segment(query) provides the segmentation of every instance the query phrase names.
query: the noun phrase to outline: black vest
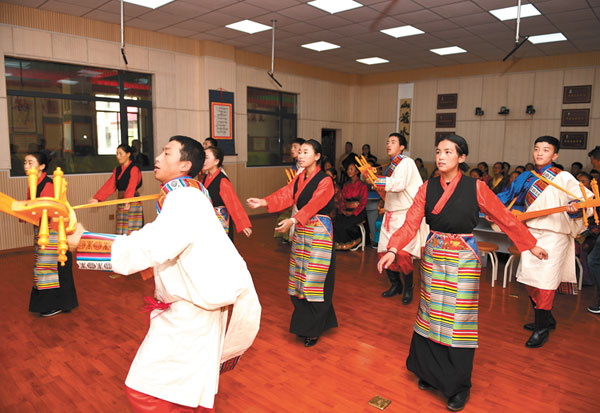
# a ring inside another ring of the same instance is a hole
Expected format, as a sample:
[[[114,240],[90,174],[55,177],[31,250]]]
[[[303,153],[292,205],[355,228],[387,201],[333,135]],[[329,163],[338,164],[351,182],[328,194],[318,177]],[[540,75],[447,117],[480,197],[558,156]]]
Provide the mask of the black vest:
[[[298,210],[302,209],[311,199],[319,184],[323,179],[330,179],[332,178],[321,169],[306,185],[303,190],[300,194],[296,203]],[[324,215],[328,215],[334,206],[334,197],[332,196],[325,207],[318,211],[317,214]],[[298,183],[299,179],[296,179],[294,185],[293,194],[294,199],[298,190]]]
[[[129,183],[130,178],[131,174],[131,169],[134,167],[139,169],[132,161],[125,170],[120,178],[118,177],[121,173],[122,167],[120,164],[116,169],[116,187],[118,191],[122,192],[126,190]],[[140,188],[142,184],[141,174],[140,177],[140,183],[136,186],[136,190]]]
[[[46,175],[42,181],[37,185],[36,192],[36,198],[41,196],[41,194],[47,184],[53,184],[53,181]]]
[[[220,192],[220,187],[222,179],[230,180],[222,173],[224,172],[220,171],[219,172],[208,186],[205,185],[205,183],[208,179],[208,174],[204,175],[203,184],[208,191],[211,198],[212,204],[214,207],[225,206],[225,204],[221,197]]]
[[[435,215],[431,213],[444,191],[441,185],[440,178],[433,178],[428,180],[426,194],[425,214],[427,223],[433,231],[458,234],[470,234],[478,223],[479,205],[478,207],[477,196],[476,179],[463,175],[460,180],[455,190],[439,214]]]

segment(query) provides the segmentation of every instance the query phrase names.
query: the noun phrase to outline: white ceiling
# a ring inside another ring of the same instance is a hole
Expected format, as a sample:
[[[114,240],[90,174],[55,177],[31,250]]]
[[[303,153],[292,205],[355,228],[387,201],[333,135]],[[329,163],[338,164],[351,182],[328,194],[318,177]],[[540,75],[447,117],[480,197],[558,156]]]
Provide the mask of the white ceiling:
[[[501,22],[487,12],[492,9],[515,6],[518,0],[357,0],[365,6],[333,15],[306,4],[309,0],[177,0],[155,10],[124,3],[125,25],[187,38],[209,40],[230,45],[242,50],[269,56],[271,52],[271,30],[250,35],[223,26],[246,18],[270,26],[272,18],[276,20],[276,57],[349,73],[364,74],[458,64],[501,60],[514,46],[516,20]],[[533,35],[562,32],[569,41],[534,45],[528,42],[515,54],[516,58],[596,51],[600,51],[600,0],[522,0],[533,4],[543,15],[521,19],[521,35]],[[120,24],[120,0],[2,0],[5,2]],[[420,35],[396,39],[382,33],[378,30],[411,24],[427,33]],[[299,46],[321,40],[340,45],[338,49],[322,52],[315,52]],[[446,56],[438,56],[428,50],[455,45],[465,49],[468,53]],[[356,59],[374,56],[390,60],[385,64],[369,66],[358,63]]]

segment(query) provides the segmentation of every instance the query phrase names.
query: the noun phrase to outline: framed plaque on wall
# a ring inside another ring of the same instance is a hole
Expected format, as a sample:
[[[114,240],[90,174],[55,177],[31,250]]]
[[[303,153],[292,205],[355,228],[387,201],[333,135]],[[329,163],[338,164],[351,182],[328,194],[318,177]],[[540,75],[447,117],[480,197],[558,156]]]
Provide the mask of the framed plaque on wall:
[[[566,127],[571,126],[580,127],[585,126],[589,126],[589,121],[590,109],[563,109],[561,119],[561,126]]]
[[[456,126],[456,113],[437,113],[436,116],[436,120],[435,127],[438,128],[455,128]]]
[[[587,103],[591,103],[592,89],[592,85],[583,85],[581,86],[565,86],[563,92],[563,104]]]
[[[453,131],[444,131],[442,132],[437,132],[436,131],[435,136],[436,142],[438,139],[442,139],[448,136],[455,134],[455,132]]]
[[[457,94],[455,93],[453,94],[439,94],[437,97],[437,109],[456,109],[457,107]]]
[[[587,147],[587,140],[588,132],[560,132],[560,145],[561,149],[581,149],[585,150]]]

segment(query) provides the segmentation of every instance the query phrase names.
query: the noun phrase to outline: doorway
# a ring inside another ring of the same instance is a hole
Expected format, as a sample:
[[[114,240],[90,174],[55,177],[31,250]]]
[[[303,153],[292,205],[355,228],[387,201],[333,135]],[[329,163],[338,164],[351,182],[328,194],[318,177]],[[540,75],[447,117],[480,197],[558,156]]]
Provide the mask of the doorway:
[[[336,154],[336,129],[328,129],[322,128],[321,142],[323,155],[329,159],[331,163],[335,168]]]

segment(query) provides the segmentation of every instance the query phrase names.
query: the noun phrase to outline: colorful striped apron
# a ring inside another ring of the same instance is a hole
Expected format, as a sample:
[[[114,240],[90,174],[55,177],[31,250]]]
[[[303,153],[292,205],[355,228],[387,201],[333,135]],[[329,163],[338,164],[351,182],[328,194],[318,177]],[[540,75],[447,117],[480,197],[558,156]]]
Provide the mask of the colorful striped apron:
[[[419,309],[414,327],[416,333],[437,343],[451,347],[472,348],[478,347],[478,307],[479,285],[481,266],[475,239],[472,234],[451,234],[432,231],[428,237],[421,263],[421,285]]]
[[[293,235],[289,269],[288,294],[305,299],[310,302],[325,302],[323,293],[325,281],[331,261],[333,242],[332,222],[330,216],[320,215],[314,215],[305,226],[297,224]]]
[[[116,222],[117,220],[117,235],[128,235],[132,232],[141,229],[143,226],[143,208],[141,202],[132,202],[128,211],[125,210],[124,204],[117,205]],[[124,192],[118,192],[118,198],[120,199],[124,198]],[[136,191],[135,196],[140,196]]]

